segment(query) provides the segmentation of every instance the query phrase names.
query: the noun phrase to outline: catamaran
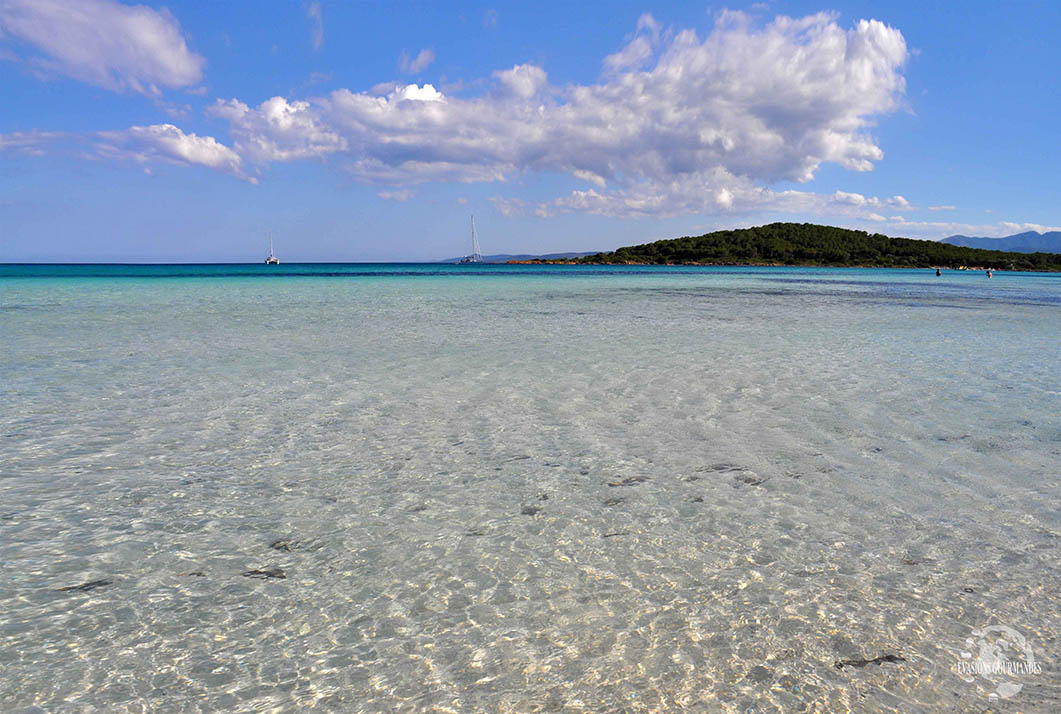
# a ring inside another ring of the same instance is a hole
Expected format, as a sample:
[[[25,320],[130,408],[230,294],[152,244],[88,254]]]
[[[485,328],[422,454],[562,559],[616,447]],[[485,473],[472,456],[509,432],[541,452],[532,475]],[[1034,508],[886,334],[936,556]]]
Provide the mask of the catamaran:
[[[474,220],[474,216],[471,216],[472,253],[458,261],[459,264],[476,263],[484,262],[477,237]]]
[[[278,258],[274,254],[272,233],[269,236],[269,254],[265,261],[266,264],[278,264],[279,262]]]

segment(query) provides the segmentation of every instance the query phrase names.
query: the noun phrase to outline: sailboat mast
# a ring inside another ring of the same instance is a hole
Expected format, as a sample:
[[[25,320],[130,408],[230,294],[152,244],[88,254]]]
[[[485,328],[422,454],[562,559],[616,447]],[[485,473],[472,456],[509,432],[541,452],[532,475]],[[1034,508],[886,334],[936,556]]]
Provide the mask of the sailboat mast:
[[[479,245],[475,228],[474,215],[471,215],[471,231],[473,248],[472,253],[472,258],[475,260],[482,260],[481,250]]]

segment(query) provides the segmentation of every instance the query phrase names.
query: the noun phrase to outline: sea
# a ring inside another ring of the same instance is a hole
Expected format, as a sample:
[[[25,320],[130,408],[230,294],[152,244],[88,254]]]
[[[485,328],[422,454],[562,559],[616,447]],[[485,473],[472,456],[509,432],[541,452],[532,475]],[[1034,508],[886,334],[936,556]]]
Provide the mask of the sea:
[[[1,265],[0,274],[0,707],[6,713],[157,712],[1057,712],[1061,703],[1061,274],[837,268],[513,265],[283,264],[267,265]]]

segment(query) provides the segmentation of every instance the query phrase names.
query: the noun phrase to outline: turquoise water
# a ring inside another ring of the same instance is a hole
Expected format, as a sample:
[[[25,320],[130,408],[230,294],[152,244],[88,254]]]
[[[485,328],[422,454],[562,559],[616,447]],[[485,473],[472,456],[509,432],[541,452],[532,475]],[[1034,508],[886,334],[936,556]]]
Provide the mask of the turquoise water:
[[[1056,711],[1061,697],[1057,665],[1061,446],[1061,276],[860,269],[280,264],[276,266],[0,266],[0,697],[6,711],[508,711]],[[958,669],[982,628],[999,624],[1019,632],[1042,666],[1036,674],[969,676]],[[836,662],[888,655],[905,660],[837,668]]]

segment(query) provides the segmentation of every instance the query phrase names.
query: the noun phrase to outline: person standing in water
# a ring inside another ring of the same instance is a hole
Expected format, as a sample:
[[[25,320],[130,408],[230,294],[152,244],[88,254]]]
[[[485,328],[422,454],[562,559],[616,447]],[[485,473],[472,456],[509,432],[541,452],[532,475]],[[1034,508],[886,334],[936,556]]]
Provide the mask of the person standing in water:
[[[938,267],[936,270],[936,276],[941,276],[941,271]]]
[[[993,277],[991,268],[986,271],[986,275],[988,278],[992,278]]]

